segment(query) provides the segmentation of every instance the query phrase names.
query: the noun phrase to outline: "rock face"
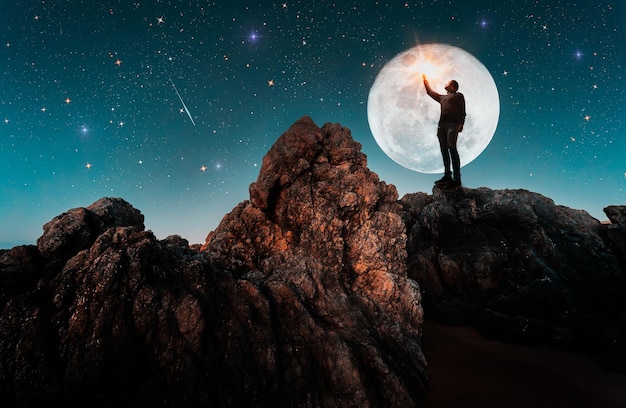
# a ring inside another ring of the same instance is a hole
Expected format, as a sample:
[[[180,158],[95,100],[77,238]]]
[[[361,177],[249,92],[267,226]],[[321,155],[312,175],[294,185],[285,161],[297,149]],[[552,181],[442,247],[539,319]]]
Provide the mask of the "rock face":
[[[250,201],[241,204],[209,235],[203,248],[220,267],[232,270],[233,274],[260,291],[273,311],[274,329],[281,338],[274,351],[281,358],[282,378],[287,405],[300,405],[305,401],[313,406],[366,405],[414,406],[427,383],[424,358],[420,348],[422,313],[419,289],[416,283],[406,277],[406,237],[395,188],[379,181],[378,177],[367,169],[365,157],[347,129],[329,123],[320,129],[307,116],[297,122],[281,137],[264,158],[260,176],[250,187]]]
[[[625,207],[608,207],[605,211],[613,223],[606,227],[585,212],[555,205],[553,201],[541,195],[522,190],[465,189],[454,193],[445,193],[435,188],[432,196],[421,193],[407,195],[401,199],[408,232],[408,275],[417,280],[422,288],[426,316],[450,324],[473,324],[490,337],[522,344],[547,345],[571,349],[580,349],[603,354],[617,369],[626,370],[623,347],[626,343],[626,278],[624,256],[626,249]]]
[[[144,229],[144,216],[121,199],[117,198],[104,198],[85,208],[79,208],[73,209],[54,218],[43,227],[44,233],[38,240],[37,245],[39,252],[46,262],[46,266],[53,275],[71,256],[82,250],[89,248],[95,240],[99,236],[109,228],[116,226],[126,226]]]
[[[123,200],[105,198],[86,208],[75,208],[47,223],[36,246],[17,247],[0,256],[0,396],[4,406],[372,406],[418,406],[427,385],[426,363],[420,347],[422,320],[419,286],[406,276],[406,235],[395,188],[382,183],[366,166],[366,158],[347,130],[337,125],[315,126],[309,118],[303,118],[284,134],[265,157],[259,179],[250,186],[251,199],[237,206],[209,236],[201,252],[190,249],[187,241],[176,236],[159,241],[143,226],[143,216]]]
[[[329,123],[320,128],[305,116],[284,133],[266,155],[258,180],[250,185],[250,198],[227,215],[199,249],[177,235],[159,241],[145,228],[142,214],[122,199],[104,198],[86,208],[74,208],[49,222],[37,244],[0,252],[0,396],[3,406],[126,407],[251,406],[417,407],[428,386],[427,365],[421,347],[423,315],[448,323],[477,325],[486,335],[518,343],[543,344],[605,353],[616,369],[626,370],[626,207],[606,207],[612,223],[604,226],[584,212],[561,207],[541,195],[519,190],[464,189],[454,193],[410,194],[398,200],[396,188],[381,181],[366,167],[366,159],[347,129]]]

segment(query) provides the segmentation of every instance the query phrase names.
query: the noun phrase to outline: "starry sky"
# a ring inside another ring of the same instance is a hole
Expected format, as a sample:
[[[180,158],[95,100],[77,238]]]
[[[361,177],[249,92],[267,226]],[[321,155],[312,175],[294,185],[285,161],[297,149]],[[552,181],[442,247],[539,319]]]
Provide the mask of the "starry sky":
[[[462,169],[466,187],[526,189],[548,196],[558,204],[585,210],[600,220],[607,219],[601,209],[608,205],[626,205],[626,130],[624,124],[626,56],[626,3],[622,0],[582,1],[551,0],[403,1],[273,1],[44,0],[3,0],[0,22],[0,249],[36,242],[45,223],[70,208],[84,207],[105,196],[122,197],[144,213],[146,226],[160,239],[176,233],[194,243],[203,243],[206,236],[237,204],[249,197],[248,187],[258,176],[263,156],[280,135],[298,118],[309,114],[318,125],[335,121],[351,129],[354,138],[362,144],[370,169],[403,194],[420,191],[429,192],[439,175],[417,173],[401,167],[379,150],[367,122],[367,100],[370,87],[384,64],[399,53],[418,44],[445,43],[460,47],[480,60],[494,77],[500,96],[500,120],[492,142],[477,159]]]

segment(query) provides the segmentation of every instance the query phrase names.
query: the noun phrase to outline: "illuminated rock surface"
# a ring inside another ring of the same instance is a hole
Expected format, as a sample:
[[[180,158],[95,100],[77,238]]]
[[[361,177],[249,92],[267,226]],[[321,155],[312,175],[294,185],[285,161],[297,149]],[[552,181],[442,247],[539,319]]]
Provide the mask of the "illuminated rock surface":
[[[519,343],[544,344],[605,353],[617,368],[624,368],[626,331],[624,261],[624,207],[607,208],[612,225],[602,225],[584,212],[559,207],[541,195],[518,190],[465,189],[455,193],[411,194],[399,200],[395,187],[382,182],[367,167],[366,158],[348,130],[332,123],[319,128],[306,116],[284,133],[267,153],[257,181],[250,185],[250,199],[239,204],[208,237],[203,247],[192,247],[178,235],[159,241],[144,226],[143,215],[122,199],[105,197],[88,207],[69,210],[47,223],[36,246],[24,246],[0,253],[0,396],[4,406],[356,406],[418,406],[428,391],[428,370],[421,343],[424,315],[449,323],[472,323],[489,336]]]
[[[427,389],[428,375],[421,347],[422,311],[418,284],[406,277],[406,237],[396,190],[367,169],[366,159],[348,130],[334,124],[319,128],[308,118],[301,119],[278,140],[264,160],[259,179],[251,187],[251,200],[236,207],[209,237],[201,252],[192,250],[180,236],[160,241],[143,228],[143,216],[120,199],[104,199],[87,208],[73,209],[48,223],[37,247],[16,247],[1,258],[3,286],[0,328],[4,334],[0,344],[0,398],[20,406],[60,405],[103,406],[415,406]]]

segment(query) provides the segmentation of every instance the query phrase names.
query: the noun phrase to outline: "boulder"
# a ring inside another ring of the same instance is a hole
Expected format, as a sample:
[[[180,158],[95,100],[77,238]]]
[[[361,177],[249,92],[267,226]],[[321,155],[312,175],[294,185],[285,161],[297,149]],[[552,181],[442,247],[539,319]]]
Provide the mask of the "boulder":
[[[143,215],[123,199],[106,197],[97,201],[86,208],[76,208],[63,213],[44,225],[44,233],[37,241],[37,246],[40,253],[46,261],[47,272],[53,274],[59,271],[67,260],[80,251],[89,248],[96,238],[110,227],[123,226],[133,226],[141,230],[145,229]]]

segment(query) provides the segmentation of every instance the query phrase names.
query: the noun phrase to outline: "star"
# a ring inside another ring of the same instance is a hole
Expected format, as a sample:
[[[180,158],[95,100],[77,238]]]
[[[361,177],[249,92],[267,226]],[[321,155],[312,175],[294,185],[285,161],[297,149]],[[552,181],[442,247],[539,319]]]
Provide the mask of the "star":
[[[85,166],[89,171],[92,166],[92,164],[88,162]]]
[[[119,124],[120,127],[123,127],[125,123],[122,121],[120,121]]]
[[[508,76],[509,72],[506,70],[504,71],[503,72],[503,76],[506,76],[504,77]]]
[[[118,67],[121,66],[122,61],[118,59],[115,61],[115,63]]]
[[[72,101],[71,100],[68,96],[65,100],[65,103],[68,104]]]
[[[589,121],[591,117],[588,115],[587,114],[584,118],[585,121]]]
[[[268,86],[272,87],[272,86],[276,85],[275,84],[273,79],[268,81]]]
[[[159,24],[163,24],[164,22],[164,17],[162,16],[160,17],[159,18],[158,16],[157,21],[158,26]]]
[[[47,108],[46,107],[42,107],[41,109],[42,110],[40,111],[45,113],[47,110]]]
[[[4,121],[5,124],[8,124],[9,123],[9,119],[7,118],[5,118]]]
[[[207,168],[206,166],[202,165],[200,168],[200,169],[202,172],[206,172]]]

